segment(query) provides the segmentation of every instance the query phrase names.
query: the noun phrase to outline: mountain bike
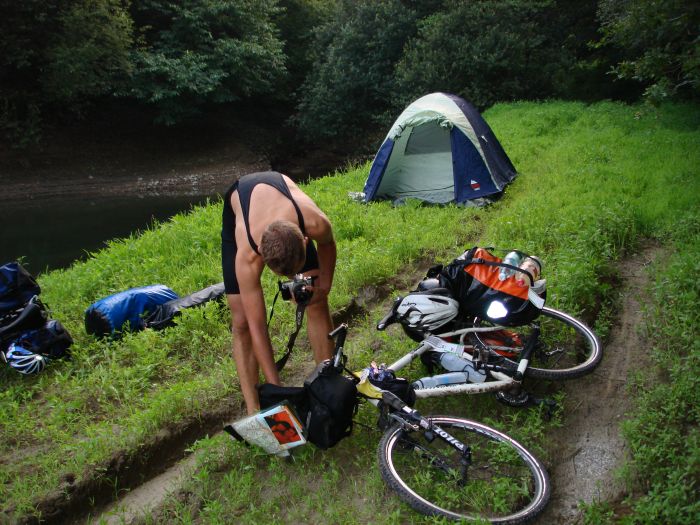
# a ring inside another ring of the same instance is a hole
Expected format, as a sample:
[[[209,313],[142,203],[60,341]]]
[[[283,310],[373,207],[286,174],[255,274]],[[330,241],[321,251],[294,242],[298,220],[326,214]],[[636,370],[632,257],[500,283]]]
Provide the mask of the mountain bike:
[[[451,354],[458,357],[465,373],[461,379],[453,373],[433,376],[440,385],[421,387],[421,383],[436,383],[436,381],[418,381],[414,384],[418,398],[441,396],[463,393],[498,392],[500,400],[512,405],[520,406],[530,403],[529,396],[519,388],[524,378],[555,380],[573,379],[590,373],[602,360],[602,347],[598,336],[581,321],[566,313],[549,307],[543,307],[539,316],[532,322],[519,327],[502,326],[477,317],[466,319],[455,319],[445,325],[435,335],[430,331],[407,327],[397,310],[403,298],[399,297],[394,302],[388,313],[377,325],[377,330],[384,330],[393,323],[400,323],[407,334],[419,343],[417,347],[385,368],[397,372],[421,356],[429,368],[442,363],[444,354]],[[455,372],[453,365],[449,372]]]
[[[478,422],[459,417],[447,416],[424,416],[391,392],[364,383],[364,388],[358,388],[358,394],[380,409],[379,427],[384,431],[378,446],[378,458],[381,475],[386,484],[416,511],[427,515],[442,516],[453,520],[484,521],[500,524],[522,524],[535,517],[546,506],[551,490],[548,476],[541,462],[520,443],[501,432]],[[348,325],[342,324],[329,335],[335,339],[334,358],[326,364],[341,374],[345,369],[344,343]]]

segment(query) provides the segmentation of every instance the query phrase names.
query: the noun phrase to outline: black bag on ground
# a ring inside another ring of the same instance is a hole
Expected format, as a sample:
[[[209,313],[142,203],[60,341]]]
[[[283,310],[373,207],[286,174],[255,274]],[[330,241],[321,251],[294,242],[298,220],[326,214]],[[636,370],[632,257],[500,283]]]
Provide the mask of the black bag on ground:
[[[358,395],[354,381],[332,366],[328,360],[319,365],[304,383],[304,387],[282,387],[265,383],[258,387],[261,408],[266,408],[287,400],[293,407],[303,425],[306,439],[319,448],[326,449],[333,447],[342,439],[350,435],[353,427],[353,417],[358,407]]]
[[[37,296],[34,296],[23,306],[7,312],[0,318],[0,350],[5,350],[11,341],[15,339],[22,333],[31,330],[37,329],[45,325],[48,319],[48,312]]]
[[[331,448],[341,440],[351,434],[353,426],[353,417],[356,412],[358,404],[358,396],[355,382],[339,372],[329,364],[324,367],[322,362],[317,368],[318,373],[314,372],[304,384],[309,394],[309,412],[306,418],[307,439],[321,449]]]
[[[0,317],[11,311],[24,306],[33,296],[39,295],[41,291],[40,287],[32,275],[17,262],[11,262],[0,266]]]

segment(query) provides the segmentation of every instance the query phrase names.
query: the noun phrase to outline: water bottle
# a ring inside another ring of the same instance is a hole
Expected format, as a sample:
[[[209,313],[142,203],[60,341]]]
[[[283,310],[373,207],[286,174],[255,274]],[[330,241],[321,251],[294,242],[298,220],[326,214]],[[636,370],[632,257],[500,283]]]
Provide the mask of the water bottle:
[[[527,271],[533,278],[532,283],[528,274],[521,272],[517,272],[516,279],[516,284],[523,287],[533,285],[535,281],[539,280],[542,266],[541,260],[535,256],[528,256],[521,261],[519,268]]]
[[[521,255],[515,251],[510,251],[505,257],[502,261],[504,264],[508,264],[517,267],[519,267],[521,260]],[[501,267],[499,275],[499,280],[503,281],[514,274],[516,270],[509,269],[511,268]]]
[[[471,360],[463,358],[453,353],[445,352],[440,355],[439,363],[444,369],[451,372],[463,372],[468,374],[468,381],[474,383],[480,383],[486,381],[486,375],[484,371],[476,371]]]
[[[431,388],[453,384],[466,383],[469,379],[469,372],[450,372],[448,373],[432,376],[428,376],[415,381],[412,385],[414,389],[418,389]]]

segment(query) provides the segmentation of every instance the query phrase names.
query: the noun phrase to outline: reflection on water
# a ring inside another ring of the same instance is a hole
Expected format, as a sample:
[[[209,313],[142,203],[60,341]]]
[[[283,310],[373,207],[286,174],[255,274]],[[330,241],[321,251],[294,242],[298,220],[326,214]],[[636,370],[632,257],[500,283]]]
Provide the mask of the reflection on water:
[[[107,240],[126,237],[132,232],[146,229],[155,220],[163,221],[179,212],[188,211],[192,205],[206,202],[207,196],[186,196],[182,197],[96,198],[81,200],[57,199],[39,203],[33,202],[28,206],[24,203],[4,203],[0,208],[0,265],[22,257],[22,262],[26,269],[35,275],[44,271],[68,266],[77,259],[85,259],[88,252],[94,252],[104,247]]]

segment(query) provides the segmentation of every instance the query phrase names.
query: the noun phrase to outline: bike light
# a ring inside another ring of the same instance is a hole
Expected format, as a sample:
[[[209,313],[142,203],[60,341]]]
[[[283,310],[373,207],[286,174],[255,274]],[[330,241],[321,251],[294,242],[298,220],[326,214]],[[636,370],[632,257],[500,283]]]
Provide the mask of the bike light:
[[[507,309],[501,301],[493,300],[489,306],[486,313],[489,318],[495,319],[499,319],[505,317],[508,313]]]

